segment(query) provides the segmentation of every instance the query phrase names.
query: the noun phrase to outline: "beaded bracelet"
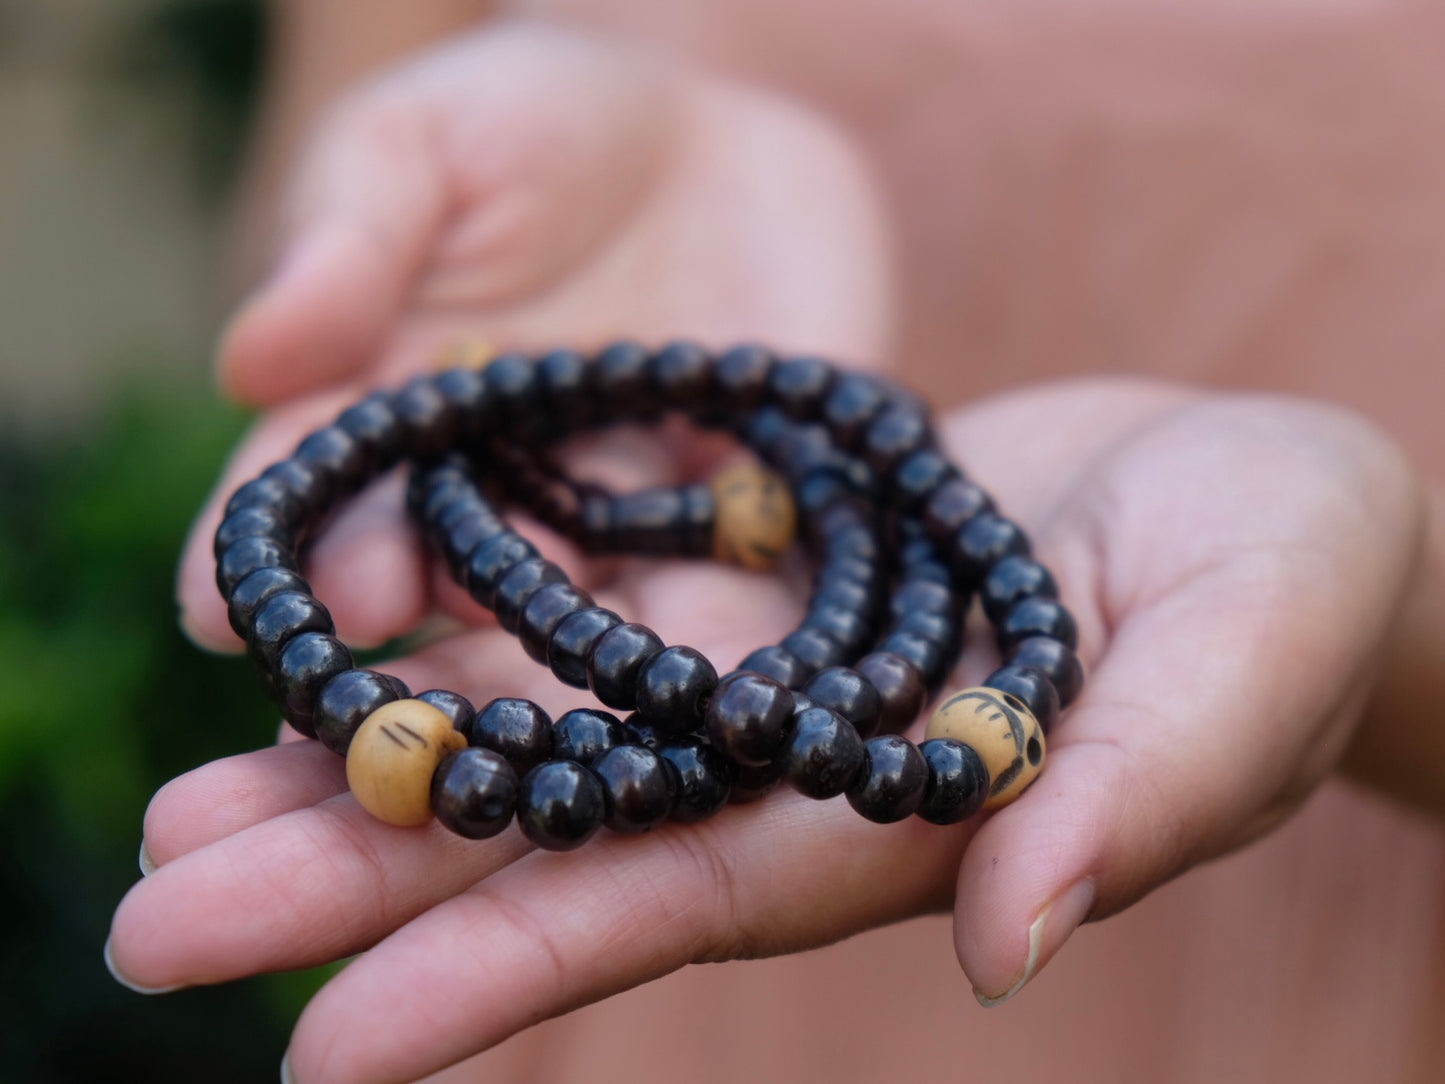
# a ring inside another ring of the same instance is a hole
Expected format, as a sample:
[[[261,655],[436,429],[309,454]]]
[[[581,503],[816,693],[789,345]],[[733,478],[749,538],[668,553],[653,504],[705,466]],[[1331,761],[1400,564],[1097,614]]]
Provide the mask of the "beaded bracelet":
[[[571,850],[604,825],[619,832],[642,832],[664,821],[701,821],[727,803],[757,799],[783,779],[815,799],[842,795],[869,820],[886,823],[912,815],[945,825],[1013,800],[1039,775],[1049,729],[1083,686],[1074,622],[1024,534],[937,449],[926,410],[916,398],[873,376],[842,371],[815,357],[777,358],[759,347],[740,347],[715,357],[696,345],[677,342],[655,352],[624,341],[589,358],[565,349],[534,358],[514,353],[416,378],[396,392],[374,392],[233,494],[215,538],[217,584],[264,688],[294,728],[346,757],[348,783],[361,805],[389,824],[416,825],[435,819],[470,839],[495,836],[515,817],[527,838],[545,849]],[[503,696],[477,710],[460,694],[438,689],[414,695],[396,677],[357,667],[300,571],[302,548],[338,502],[404,460],[412,461],[407,507],[452,577],[565,684],[588,689],[611,711],[580,707],[553,720],[531,701]],[[772,567],[799,534],[818,564],[805,619],[777,644],[758,648],[722,677],[707,659],[599,606],[504,519],[501,505],[517,505],[588,552],[714,557],[750,568]],[[549,457],[557,441],[603,424],[653,421],[679,411],[702,427],[728,429],[773,469],[734,467],[701,484],[617,494],[569,478]],[[936,709],[918,747],[899,736],[939,687],[963,650],[963,619],[977,591],[1005,661],[981,686],[955,692]]]

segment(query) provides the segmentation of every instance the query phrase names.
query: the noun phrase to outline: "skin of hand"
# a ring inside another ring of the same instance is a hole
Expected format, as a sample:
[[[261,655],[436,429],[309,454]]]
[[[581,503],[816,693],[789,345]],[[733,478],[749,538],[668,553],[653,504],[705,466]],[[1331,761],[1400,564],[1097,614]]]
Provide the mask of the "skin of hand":
[[[157,869],[125,898],[114,920],[109,956],[117,972],[146,990],[212,982],[366,952],[320,991],[298,1023],[288,1060],[298,1082],[408,1080],[461,1059],[547,1017],[694,962],[796,951],[918,913],[954,907],[958,957],[982,998],[1012,993],[1050,958],[1081,920],[1113,914],[1183,869],[1249,841],[1295,809],[1349,741],[1419,551],[1421,488],[1395,446],[1349,414],[1284,399],[1215,397],[1154,384],[1097,380],[1015,393],[956,414],[944,428],[949,447],[1032,533],[1078,619],[1091,683],[1052,736],[1047,770],[1024,798],[979,825],[867,824],[841,801],[814,803],[790,792],[637,839],[602,835],[574,854],[533,853],[516,831],[476,844],[436,828],[398,829],[370,820],[345,792],[342,761],[313,743],[293,741],[205,766],[163,788],[146,814],[146,844]],[[843,142],[802,114],[725,86],[692,80],[654,58],[544,28],[520,26],[478,34],[376,84],[338,111],[304,169],[279,267],[239,314],[222,349],[222,379],[236,395],[277,406],[238,452],[218,495],[274,458],[368,385],[414,371],[457,335],[532,346],[687,333],[715,342],[746,336],[856,359],[881,352],[888,335],[886,252],[869,193]],[[516,644],[430,579],[393,486],[383,483],[337,520],[315,552],[314,582],[346,639],[374,643],[412,627],[438,602],[476,624],[389,667],[414,688],[451,687],[480,703],[496,695],[530,695],[554,711],[574,706],[539,667],[519,668]],[[589,573],[600,601],[725,665],[788,629],[801,603],[779,580],[710,566],[623,563]],[[196,527],[179,586],[192,635],[218,649],[237,648],[210,579],[214,503]],[[643,442],[605,440],[618,485],[665,482],[695,468]],[[983,678],[997,656],[978,636],[957,675],[960,685]]]

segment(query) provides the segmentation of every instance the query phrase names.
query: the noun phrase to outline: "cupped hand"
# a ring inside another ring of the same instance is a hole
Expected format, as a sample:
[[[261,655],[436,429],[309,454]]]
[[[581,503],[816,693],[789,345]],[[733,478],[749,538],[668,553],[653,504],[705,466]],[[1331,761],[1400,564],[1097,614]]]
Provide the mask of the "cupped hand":
[[[1281,398],[1216,396],[1148,383],[1096,381],[1031,389],[980,403],[946,420],[947,445],[1029,530],[1078,619],[1090,682],[1053,731],[1044,772],[1019,801],[983,820],[944,829],[914,820],[884,827],[863,821],[841,800],[814,802],[788,791],[693,826],[667,826],[643,837],[600,836],[573,854],[532,852],[515,828],[489,842],[466,842],[436,827],[400,830],[369,819],[345,792],[341,761],[310,742],[295,742],[208,765],[168,785],[151,804],[145,834],[158,869],[128,894],[115,916],[111,954],[118,971],[145,987],[216,982],[268,969],[298,967],[365,951],[322,989],[299,1019],[288,1058],[301,1083],[405,1081],[455,1062],[543,1019],[697,961],[791,952],[915,914],[954,906],[957,955],[982,1000],[1013,993],[1044,964],[1080,922],[1116,912],[1184,869],[1246,843],[1290,813],[1328,771],[1355,727],[1416,556],[1421,500],[1416,479],[1393,445],[1345,412]],[[784,630],[797,605],[778,580],[705,565],[627,566],[604,603],[725,665]],[[497,629],[476,629],[431,646],[393,669],[416,689],[439,684],[474,696],[528,695],[560,708],[550,681]],[[976,681],[996,660],[986,634],[971,641],[957,680]]]
[[[274,269],[239,310],[223,340],[218,365],[223,386],[237,398],[271,407],[236,453],[187,546],[178,584],[183,620],[193,640],[217,650],[239,650],[213,585],[209,541],[226,495],[367,389],[433,367],[444,348],[472,339],[507,347],[589,347],[622,335],[656,343],[677,335],[721,346],[745,339],[857,361],[885,356],[891,316],[890,255],[877,200],[851,143],[819,118],[781,99],[689,71],[638,46],[532,23],[507,23],[462,37],[349,95],[317,134],[293,184]],[[411,536],[384,492],[350,508],[317,552],[315,584],[348,642],[376,644],[413,627],[433,601]]]

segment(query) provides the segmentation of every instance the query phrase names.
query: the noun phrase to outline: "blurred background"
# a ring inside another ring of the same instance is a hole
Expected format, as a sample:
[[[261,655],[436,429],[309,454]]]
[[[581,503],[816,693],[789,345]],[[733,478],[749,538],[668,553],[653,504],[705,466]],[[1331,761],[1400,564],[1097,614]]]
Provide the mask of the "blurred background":
[[[272,740],[275,717],[235,661],[199,653],[176,630],[171,579],[184,532],[247,418],[214,395],[208,363],[227,304],[226,270],[261,266],[264,228],[229,237],[232,206],[259,223],[303,131],[330,90],[373,63],[479,17],[487,0],[333,0],[273,5],[260,0],[0,0],[0,816],[0,1082],[271,1080],[293,1020],[325,972],[273,976],[145,999],[114,984],[100,958],[113,907],[134,880],[144,805],[162,782],[202,762]],[[941,404],[1017,382],[1105,370],[1334,398],[1384,424],[1437,476],[1445,451],[1441,424],[1445,193],[1445,10],[1424,0],[1284,0],[1176,5],[1035,0],[1010,6],[868,0],[532,0],[518,6],[638,31],[729,74],[798,95],[846,127],[875,164],[899,234],[901,371]],[[1295,903],[1264,884],[1275,852],[1258,849],[1204,883],[1253,918],[1278,903],[1278,929],[1297,929]],[[269,31],[275,17],[294,17],[288,37],[320,47],[278,58],[280,112],[241,180]],[[1367,1030],[1407,985],[1337,1002]],[[1274,1024],[1237,997],[1228,1046],[1252,1049],[1239,1032]],[[1328,872],[1382,898],[1396,890],[1337,862],[1330,835]],[[1405,831],[1383,813],[1344,812],[1391,842]],[[1135,908],[1129,950],[1170,897]],[[1374,1033],[1351,1048],[1376,1069],[1384,1054]],[[1439,856],[1438,826],[1417,827],[1420,854]],[[1343,848],[1352,862],[1381,850],[1373,836]],[[1342,1040],[1323,1028],[1316,1056],[1326,1059]],[[1185,944],[1163,923],[1154,944]],[[351,35],[329,33],[338,12]]]
[[[275,723],[234,660],[205,656],[184,642],[176,629],[171,579],[183,533],[245,418],[216,398],[208,378],[209,353],[223,306],[218,285],[225,202],[246,133],[262,50],[264,5],[246,0],[47,0],[45,4],[0,1],[0,821],[0,1079],[18,1084],[80,1080],[229,1081],[272,1079],[292,1021],[319,976],[278,976],[158,998],[141,998],[114,984],[100,959],[112,909],[138,874],[135,858],[146,800],[164,780],[203,761],[269,740]]]

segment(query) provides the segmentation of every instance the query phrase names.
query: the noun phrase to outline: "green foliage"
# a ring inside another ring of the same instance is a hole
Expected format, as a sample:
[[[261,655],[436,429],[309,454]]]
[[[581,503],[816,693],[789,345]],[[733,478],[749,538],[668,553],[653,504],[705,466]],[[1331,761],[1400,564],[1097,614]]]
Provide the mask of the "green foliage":
[[[135,863],[146,801],[164,781],[204,761],[269,742],[274,737],[275,712],[253,688],[243,661],[204,654],[186,642],[177,629],[172,579],[183,536],[245,420],[201,388],[156,380],[123,389],[82,441],[39,448],[0,444],[0,815],[7,829],[0,837],[0,1020],[0,1078],[13,1082],[86,1080],[217,1081],[272,1079],[294,1014],[322,977],[317,973],[269,978],[145,999],[114,984],[100,957],[111,912],[138,874]]]

